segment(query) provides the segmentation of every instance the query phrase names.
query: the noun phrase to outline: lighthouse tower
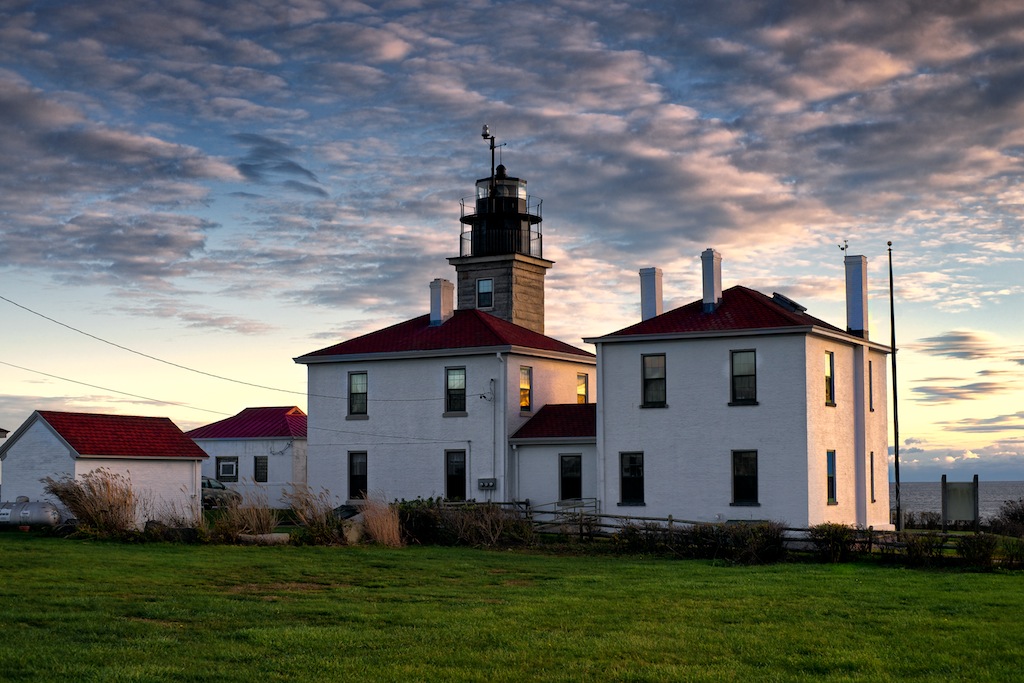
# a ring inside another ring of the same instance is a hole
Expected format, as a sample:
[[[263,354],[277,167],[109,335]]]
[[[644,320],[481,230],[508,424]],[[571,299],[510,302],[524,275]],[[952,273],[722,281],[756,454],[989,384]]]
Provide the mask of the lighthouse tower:
[[[483,138],[491,144],[491,176],[477,180],[475,202],[468,209],[466,199],[462,200],[460,256],[447,259],[457,269],[458,309],[478,309],[542,334],[545,326],[544,307],[544,277],[553,262],[543,258],[541,224],[541,200],[527,195],[526,180],[509,176],[504,165],[494,166],[495,139],[484,125]]]

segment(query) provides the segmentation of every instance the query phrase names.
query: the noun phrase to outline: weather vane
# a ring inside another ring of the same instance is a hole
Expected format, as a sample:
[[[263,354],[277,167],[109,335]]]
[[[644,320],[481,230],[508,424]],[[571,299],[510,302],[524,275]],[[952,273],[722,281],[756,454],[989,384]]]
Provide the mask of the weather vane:
[[[483,125],[481,136],[484,140],[489,142],[491,154],[491,179],[490,188],[493,193],[494,189],[495,167],[495,151],[496,147],[503,147],[507,143],[501,143],[500,145],[496,145],[495,137],[491,133],[487,124]]]
[[[845,251],[844,252],[848,250],[848,240],[844,239],[842,245],[838,245],[841,251]]]

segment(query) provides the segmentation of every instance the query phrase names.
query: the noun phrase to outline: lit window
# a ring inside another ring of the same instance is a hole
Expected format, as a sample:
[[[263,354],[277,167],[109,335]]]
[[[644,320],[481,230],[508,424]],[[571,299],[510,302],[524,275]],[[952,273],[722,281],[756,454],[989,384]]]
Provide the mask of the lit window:
[[[479,279],[477,282],[477,309],[493,308],[493,279]]]
[[[834,352],[826,351],[824,361],[825,385],[825,403],[829,406],[835,406],[834,364]]]
[[[448,500],[458,501],[466,499],[466,452],[462,450],[445,452],[445,474],[446,482],[445,495]]]
[[[446,402],[445,409],[447,413],[464,413],[466,410],[466,368],[446,368]]]
[[[582,455],[560,455],[560,500],[564,500],[577,499],[582,497]]]
[[[642,359],[643,381],[642,407],[666,407],[666,363],[664,354],[658,355],[644,355]]]
[[[637,452],[620,454],[620,505],[644,505],[644,454]]]
[[[266,483],[268,480],[268,456],[264,455],[259,456],[254,456],[254,481],[260,483]]]
[[[532,410],[532,368],[524,366],[520,368],[520,410],[524,412],[528,412]]]
[[[875,454],[872,450],[870,453],[870,499],[872,503],[876,502],[875,477]]]
[[[749,405],[757,403],[756,386],[756,354],[754,350],[731,351],[731,405]]]
[[[367,452],[349,452],[349,500],[365,499],[367,490]]]
[[[827,463],[827,504],[832,505],[837,504],[836,473],[836,452],[833,450],[829,450],[826,457]]]
[[[588,403],[589,396],[588,385],[589,378],[587,374],[583,373],[577,374],[577,404],[584,404]]]
[[[758,497],[757,451],[746,450],[748,451],[732,451],[733,488],[733,505],[758,505]]]
[[[873,376],[873,361],[868,360],[868,389],[869,411],[874,412],[875,408],[874,403],[874,393],[873,389],[874,385]]]
[[[349,399],[348,401],[349,415],[367,415],[367,399],[368,377],[366,372],[351,372],[348,377],[349,379]]]

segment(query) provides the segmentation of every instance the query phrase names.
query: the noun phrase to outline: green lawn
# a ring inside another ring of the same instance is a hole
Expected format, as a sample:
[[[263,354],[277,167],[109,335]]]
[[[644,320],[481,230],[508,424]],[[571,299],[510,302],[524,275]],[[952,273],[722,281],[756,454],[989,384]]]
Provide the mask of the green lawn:
[[[718,566],[709,562],[550,555],[443,548],[355,548],[128,545],[60,539],[0,532],[0,679],[7,681],[364,681],[445,680],[449,681],[886,680],[1019,680],[1024,649],[1024,574],[912,570],[863,564],[829,566],[799,563],[760,567]]]

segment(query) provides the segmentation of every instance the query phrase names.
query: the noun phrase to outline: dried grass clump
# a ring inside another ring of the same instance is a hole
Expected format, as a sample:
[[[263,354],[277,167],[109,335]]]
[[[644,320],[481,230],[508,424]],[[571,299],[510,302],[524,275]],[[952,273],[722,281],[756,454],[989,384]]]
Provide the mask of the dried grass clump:
[[[232,500],[221,510],[214,523],[212,536],[228,542],[237,542],[242,534],[260,535],[273,533],[279,523],[279,512],[269,506],[269,498],[265,490],[257,489],[249,493],[241,500]]]
[[[377,544],[396,548],[404,545],[399,517],[398,506],[387,503],[379,493],[366,499],[362,508],[363,524],[368,537]]]
[[[129,478],[120,474],[113,473],[103,467],[76,478],[65,475],[59,479],[48,477],[42,479],[45,491],[58,499],[81,525],[101,535],[117,536],[126,535],[137,531],[137,521],[140,502],[133,489]]]
[[[342,523],[334,513],[335,506],[329,492],[323,489],[317,494],[305,485],[293,485],[293,490],[284,492],[283,497],[291,508],[291,513],[302,528],[292,535],[295,542],[314,545],[331,545],[344,544],[345,540]]]

